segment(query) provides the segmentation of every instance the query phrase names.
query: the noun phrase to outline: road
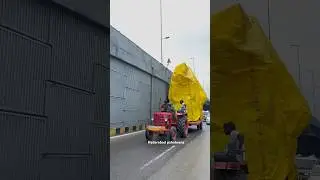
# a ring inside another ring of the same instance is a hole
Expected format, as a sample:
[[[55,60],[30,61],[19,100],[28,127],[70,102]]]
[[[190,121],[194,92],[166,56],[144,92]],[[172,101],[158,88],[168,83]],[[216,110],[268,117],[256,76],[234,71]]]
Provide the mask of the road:
[[[210,174],[209,160],[210,136],[210,128],[204,124],[202,131],[197,131],[195,127],[189,128],[189,137],[185,139],[177,139],[177,141],[184,141],[184,144],[166,145],[155,145],[147,144],[144,134],[144,131],[120,137],[111,138],[110,151],[110,160],[111,158],[110,166],[111,180],[166,180],[177,179],[175,180],[184,179],[182,180],[194,179],[209,180]]]

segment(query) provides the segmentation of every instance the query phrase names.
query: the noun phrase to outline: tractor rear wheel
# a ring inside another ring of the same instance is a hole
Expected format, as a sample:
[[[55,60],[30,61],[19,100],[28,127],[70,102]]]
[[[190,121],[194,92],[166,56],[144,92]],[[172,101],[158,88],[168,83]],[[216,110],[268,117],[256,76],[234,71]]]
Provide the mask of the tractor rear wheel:
[[[188,134],[187,119],[186,117],[182,117],[178,119],[177,129],[180,136],[180,137],[185,138],[186,138]]]

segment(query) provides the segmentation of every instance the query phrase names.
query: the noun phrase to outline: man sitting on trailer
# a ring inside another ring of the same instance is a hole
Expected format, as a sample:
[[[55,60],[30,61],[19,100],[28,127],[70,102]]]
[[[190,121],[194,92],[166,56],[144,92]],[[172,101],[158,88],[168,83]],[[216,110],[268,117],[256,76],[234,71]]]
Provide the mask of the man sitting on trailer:
[[[187,109],[186,105],[183,100],[180,100],[181,107],[178,112],[185,113],[187,112]]]
[[[241,164],[244,160],[244,156],[243,158],[244,152],[244,139],[242,135],[237,131],[236,132],[236,127],[234,123],[232,122],[228,122],[223,125],[224,129],[224,133],[230,137],[229,143],[227,144],[225,152],[218,152],[214,154],[214,157],[215,161],[230,162],[241,162]]]

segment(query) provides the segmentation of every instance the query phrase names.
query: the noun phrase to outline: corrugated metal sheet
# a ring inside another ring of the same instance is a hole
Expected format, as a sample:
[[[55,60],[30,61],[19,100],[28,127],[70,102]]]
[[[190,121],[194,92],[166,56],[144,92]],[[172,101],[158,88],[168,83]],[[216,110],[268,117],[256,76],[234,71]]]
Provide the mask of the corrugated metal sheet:
[[[33,40],[21,34],[13,32],[6,28],[0,27],[1,54],[0,69],[1,74],[0,79],[0,101],[0,108],[10,109],[12,110],[31,113],[41,115],[43,115],[44,110],[45,86],[44,80],[49,77],[49,67],[46,65],[50,64],[51,51],[50,47],[38,41]],[[49,61],[44,61],[45,58]]]
[[[3,6],[2,18],[0,20],[1,24],[16,30],[22,33],[28,34],[34,38],[47,42],[48,40],[49,25],[50,21],[49,22],[50,16],[50,8],[42,5],[38,4],[39,0],[2,0]]]
[[[93,71],[95,59],[100,58],[103,50],[105,51],[105,46],[101,47],[98,39],[105,37],[105,33],[101,30],[84,23],[76,17],[68,15],[63,9],[53,10],[52,16],[58,18],[51,18],[51,22],[50,41],[53,45],[53,62],[51,71],[52,73],[52,79],[65,83],[70,84],[81,89],[92,91],[92,85]]]
[[[30,180],[68,180],[72,179],[81,180],[100,180],[110,178],[105,169],[109,169],[107,136],[109,132],[108,122],[109,112],[109,107],[107,106],[109,90],[108,58],[109,54],[108,33],[103,29],[57,6],[38,4],[38,0],[5,0],[0,3],[0,58],[0,167],[0,179],[11,180],[21,179]]]
[[[13,113],[0,112],[0,140],[1,144],[0,149],[0,168],[1,170],[0,179],[7,180],[15,180],[19,179],[32,180],[40,179],[39,169],[40,169],[41,154],[40,154],[44,144],[45,126],[46,119],[41,117],[31,116]]]
[[[46,111],[46,115],[48,118],[46,125],[46,148],[42,150],[45,152],[60,153],[69,153],[76,152],[89,153],[88,138],[89,136],[89,124],[94,121],[94,109],[93,94],[92,94],[61,85],[48,82],[47,85]]]

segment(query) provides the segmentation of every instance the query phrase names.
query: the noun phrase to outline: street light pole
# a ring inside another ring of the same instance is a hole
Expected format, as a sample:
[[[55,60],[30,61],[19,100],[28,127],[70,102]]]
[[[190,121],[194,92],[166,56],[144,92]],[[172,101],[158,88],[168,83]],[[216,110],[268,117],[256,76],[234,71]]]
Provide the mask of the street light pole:
[[[163,29],[162,25],[163,27],[162,12],[162,0],[160,0],[160,33],[161,47],[160,46],[161,50],[161,64],[163,64]]]
[[[193,57],[189,58],[192,60],[192,64],[194,73],[196,74],[195,64],[195,60],[194,62],[195,58]]]
[[[268,38],[270,42],[271,39],[271,30],[270,15],[270,0],[266,1],[268,2],[267,10],[268,22]]]
[[[312,70],[308,70],[306,71],[311,73],[312,88],[312,115],[315,111],[315,104],[314,99],[316,96],[316,85],[314,71]]]
[[[292,47],[296,48],[297,53],[297,57],[298,71],[298,83],[300,90],[301,88],[301,69],[300,54],[300,45],[296,44],[291,44],[290,47]]]

